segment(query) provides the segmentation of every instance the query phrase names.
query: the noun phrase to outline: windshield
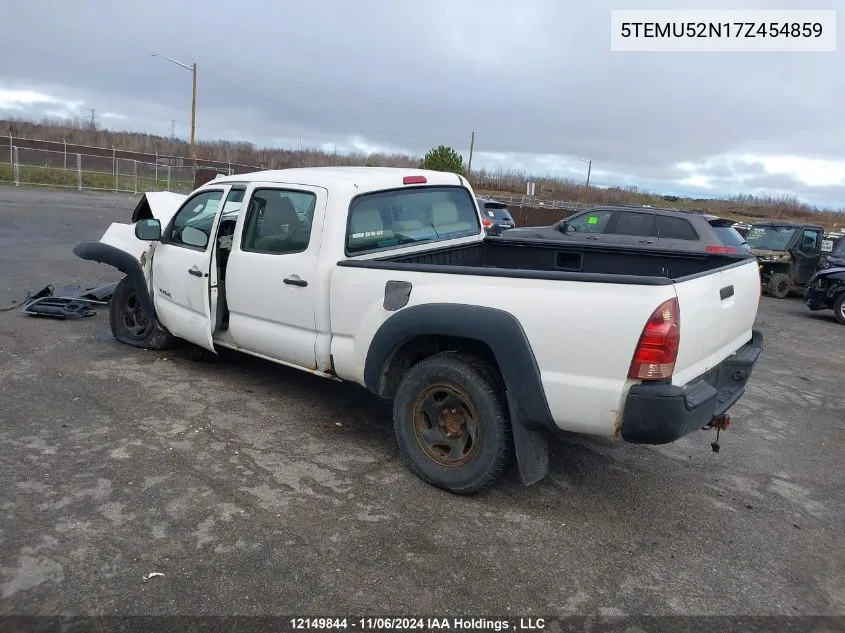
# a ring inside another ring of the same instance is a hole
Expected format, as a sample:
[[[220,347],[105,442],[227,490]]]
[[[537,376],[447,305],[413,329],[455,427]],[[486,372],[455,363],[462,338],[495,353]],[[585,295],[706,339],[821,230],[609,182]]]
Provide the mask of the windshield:
[[[750,230],[747,236],[746,240],[750,247],[754,249],[778,251],[785,251],[792,237],[795,233],[797,229],[795,227],[763,226],[754,226]]]

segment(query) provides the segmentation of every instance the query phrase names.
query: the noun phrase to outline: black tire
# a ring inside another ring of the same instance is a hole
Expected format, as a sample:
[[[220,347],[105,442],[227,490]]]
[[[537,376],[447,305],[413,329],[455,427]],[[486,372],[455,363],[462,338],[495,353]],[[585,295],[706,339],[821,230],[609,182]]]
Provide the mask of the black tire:
[[[791,289],[792,283],[791,277],[784,273],[773,273],[769,280],[767,290],[770,295],[776,298],[782,299],[787,297],[789,294]]]
[[[129,277],[125,277],[117,285],[110,301],[109,318],[111,331],[115,339],[122,343],[143,349],[158,350],[165,350],[174,346],[176,340],[171,334],[164,330],[147,314],[138,298],[133,284]]]
[[[838,323],[845,325],[845,293],[843,293],[835,300],[833,308],[835,317]]]
[[[404,462],[411,472],[428,483],[456,494],[467,495],[484,491],[503,475],[512,462],[514,454],[512,433],[506,401],[489,370],[477,360],[452,353],[442,353],[427,358],[414,365],[404,376],[394,397],[393,410],[395,436]],[[433,419],[436,410],[439,423]],[[451,450],[457,451],[450,459]],[[443,454],[451,446],[449,454]]]

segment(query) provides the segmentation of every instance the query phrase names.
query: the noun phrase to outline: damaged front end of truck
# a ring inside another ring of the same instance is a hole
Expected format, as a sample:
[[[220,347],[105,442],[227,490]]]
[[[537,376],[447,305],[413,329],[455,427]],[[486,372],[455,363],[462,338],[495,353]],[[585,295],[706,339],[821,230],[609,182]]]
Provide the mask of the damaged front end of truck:
[[[133,211],[130,223],[112,223],[98,241],[81,242],[74,247],[73,252],[82,259],[107,264],[121,271],[126,277],[118,285],[112,300],[125,303],[121,313],[111,317],[126,320],[123,329],[128,333],[120,337],[120,341],[133,345],[148,347],[149,337],[158,334],[160,339],[165,333],[156,321],[155,310],[150,291],[151,257],[158,242],[142,240],[137,236],[138,222],[147,219],[158,219],[163,226],[169,222],[187,196],[170,192],[148,192],[143,195]]]

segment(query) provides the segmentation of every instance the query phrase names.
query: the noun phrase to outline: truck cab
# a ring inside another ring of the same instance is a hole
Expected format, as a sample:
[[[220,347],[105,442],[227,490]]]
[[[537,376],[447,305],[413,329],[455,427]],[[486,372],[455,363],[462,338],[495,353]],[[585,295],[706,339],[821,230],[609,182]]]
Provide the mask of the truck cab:
[[[784,298],[793,292],[800,292],[823,262],[824,255],[822,251],[824,232],[822,226],[784,221],[767,221],[754,223],[749,230],[746,240],[759,263],[763,288],[769,295],[778,298]]]

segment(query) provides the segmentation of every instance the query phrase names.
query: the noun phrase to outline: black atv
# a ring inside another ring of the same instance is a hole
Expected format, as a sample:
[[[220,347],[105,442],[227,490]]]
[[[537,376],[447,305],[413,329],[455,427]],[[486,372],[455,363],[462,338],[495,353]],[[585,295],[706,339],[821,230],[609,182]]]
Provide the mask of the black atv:
[[[766,293],[777,298],[785,298],[792,292],[800,292],[824,261],[825,257],[822,253],[822,245],[824,230],[821,226],[783,221],[766,221],[755,223],[751,226],[746,239],[759,263],[762,285]]]

